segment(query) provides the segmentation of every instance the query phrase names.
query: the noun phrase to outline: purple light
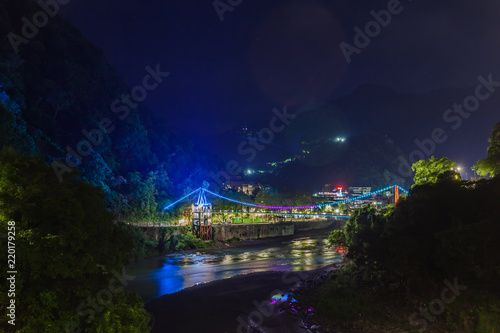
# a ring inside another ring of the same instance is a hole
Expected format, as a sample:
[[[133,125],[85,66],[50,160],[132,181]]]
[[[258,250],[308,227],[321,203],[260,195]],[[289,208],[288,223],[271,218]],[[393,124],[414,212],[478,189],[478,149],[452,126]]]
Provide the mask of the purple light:
[[[215,193],[205,189],[205,191],[209,193],[222,199],[226,200],[240,204],[253,207],[263,208],[279,210],[283,210],[302,209],[312,209],[318,207],[317,205],[309,206],[294,207],[278,206],[270,206],[258,205],[244,202],[228,198]]]
[[[408,194],[408,191],[401,187],[397,185],[393,185],[370,193],[365,195],[360,196],[346,200],[316,205],[306,206],[293,207],[283,206],[272,206],[258,205],[250,203],[240,201],[228,198],[210,191],[207,189],[199,188],[189,194],[165,207],[164,210],[167,210],[174,206],[181,201],[190,196],[200,191],[201,191],[198,198],[198,203],[208,204],[204,195],[204,192],[207,192],[213,195],[222,199],[243,205],[253,207],[263,208],[277,210],[312,209],[327,206],[331,206],[354,201],[365,198],[372,195],[383,192],[383,191],[387,191],[396,186],[404,193]]]

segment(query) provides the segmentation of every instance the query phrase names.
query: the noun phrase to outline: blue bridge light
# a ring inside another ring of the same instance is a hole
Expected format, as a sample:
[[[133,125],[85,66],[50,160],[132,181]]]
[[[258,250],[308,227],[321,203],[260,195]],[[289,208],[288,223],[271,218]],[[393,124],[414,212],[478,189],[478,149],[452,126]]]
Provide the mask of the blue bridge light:
[[[198,206],[202,205],[204,206],[211,205],[206,198],[205,193],[206,192],[219,198],[228,201],[247,206],[261,208],[280,210],[307,209],[311,209],[337,205],[363,199],[382,192],[388,191],[394,188],[394,187],[398,187],[401,192],[408,194],[409,192],[403,188],[397,185],[392,185],[367,194],[345,200],[326,203],[322,204],[306,206],[271,206],[259,205],[241,201],[229,198],[200,187],[176,201],[166,206],[165,206],[164,210],[167,210],[171,208],[187,198],[199,192],[198,197],[195,204]]]

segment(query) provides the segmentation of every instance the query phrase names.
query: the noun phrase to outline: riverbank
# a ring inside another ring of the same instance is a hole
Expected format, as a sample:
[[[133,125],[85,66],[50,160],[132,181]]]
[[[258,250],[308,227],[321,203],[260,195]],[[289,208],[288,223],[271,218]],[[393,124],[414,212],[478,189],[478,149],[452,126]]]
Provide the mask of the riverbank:
[[[268,312],[267,306],[271,304],[273,295],[285,293],[296,287],[299,282],[307,280],[312,281],[334,269],[336,264],[328,264],[323,267],[308,271],[290,271],[292,266],[271,266],[274,271],[261,272],[247,274],[196,285],[171,294],[160,296],[146,303],[146,308],[154,318],[152,332],[251,332],[246,328],[249,324],[248,316],[253,317],[253,321],[268,328],[266,332],[273,332],[273,326],[279,332],[283,332],[279,327],[288,327],[286,332],[308,332],[301,318],[288,312],[278,311],[282,307],[279,302],[273,303],[274,310],[272,314]],[[191,255],[202,256],[206,253],[210,255],[212,251],[219,252],[228,249],[235,249],[228,252],[249,253],[256,249],[283,247],[286,242],[294,242],[303,238],[308,239],[304,249],[317,246],[316,243],[310,243],[311,238],[319,237],[324,238],[329,234],[330,230],[306,230],[291,236],[254,240],[250,240],[233,243],[216,243],[209,249],[205,249],[186,251],[180,255],[185,258]],[[258,321],[262,316],[262,324]],[[190,281],[195,277],[189,276]]]
[[[315,283],[303,283],[292,293],[298,308],[313,308],[315,312],[308,312],[302,316],[303,320],[320,328],[320,332],[385,333],[408,333],[427,332],[431,333],[456,332],[464,333],[473,332],[500,332],[498,298],[497,293],[485,291],[482,286],[463,285],[457,278],[444,282],[443,286],[425,288],[416,293],[409,294],[401,281],[389,280],[378,272],[355,266],[353,262],[338,264],[338,269],[319,276]]]
[[[134,249],[131,254],[132,260],[134,262],[157,257],[190,250],[197,251],[205,249],[211,250],[218,249],[231,248],[237,246],[246,246],[246,244],[259,244],[253,242],[274,242],[278,239],[286,240],[304,235],[313,235],[329,233],[333,230],[343,228],[344,221],[332,220],[326,220],[317,222],[303,221],[280,223],[269,225],[262,224],[246,225],[241,224],[225,226],[213,226],[222,229],[213,231],[217,235],[213,241],[204,241],[195,237],[192,233],[188,231],[188,227],[143,227],[130,224],[122,224],[127,231],[129,231],[134,243]]]
[[[253,332],[247,327],[251,326],[265,328],[267,332],[285,332],[289,333],[300,332],[309,332],[301,317],[293,315],[286,311],[280,311],[281,304],[277,302],[273,304],[272,295],[283,294],[297,286],[302,281],[312,281],[334,269],[336,265],[330,265],[316,270],[301,272],[268,272],[249,274],[232,278],[195,286],[176,293],[162,296],[146,304],[146,309],[154,316],[152,333],[167,332],[171,333],[198,332],[210,333],[235,332]]]
[[[292,293],[297,301],[297,306],[304,308],[314,308],[316,312],[307,314],[304,319],[320,328],[320,332],[385,333],[402,333],[419,332],[410,325],[412,312],[411,308],[397,298],[375,296],[375,288],[365,286],[365,282],[353,276],[346,276],[350,280],[346,285],[345,281],[335,285],[334,279],[343,279],[338,275],[343,275],[346,263],[338,265],[338,269],[327,274],[320,276],[315,284],[302,284]],[[430,333],[448,332],[442,325],[437,324],[425,330]],[[330,297],[331,288],[343,289],[337,297]]]
[[[327,246],[326,241],[328,235],[327,231],[306,231],[290,237],[278,237],[269,239],[251,240],[232,243],[217,243],[208,248],[190,250],[157,256],[132,263],[126,267],[127,274],[136,277],[129,284],[128,289],[138,293],[145,302],[165,294],[173,293],[200,283],[204,283],[221,279],[227,279],[239,275],[261,272],[272,271],[313,270],[331,264],[339,262],[343,256]]]

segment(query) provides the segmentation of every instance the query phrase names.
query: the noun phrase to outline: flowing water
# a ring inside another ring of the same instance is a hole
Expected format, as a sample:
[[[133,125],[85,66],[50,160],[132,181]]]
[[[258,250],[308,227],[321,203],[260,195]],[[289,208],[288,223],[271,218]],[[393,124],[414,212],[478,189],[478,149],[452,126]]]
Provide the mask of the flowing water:
[[[205,250],[180,252],[160,257],[143,260],[127,268],[126,274],[135,278],[127,285],[127,289],[137,292],[141,297],[146,302],[163,295],[172,293],[194,285],[233,277],[237,275],[268,271],[300,271],[311,270],[341,261],[342,255],[327,246],[327,235],[298,238],[287,240],[280,240],[241,247],[213,250]]]

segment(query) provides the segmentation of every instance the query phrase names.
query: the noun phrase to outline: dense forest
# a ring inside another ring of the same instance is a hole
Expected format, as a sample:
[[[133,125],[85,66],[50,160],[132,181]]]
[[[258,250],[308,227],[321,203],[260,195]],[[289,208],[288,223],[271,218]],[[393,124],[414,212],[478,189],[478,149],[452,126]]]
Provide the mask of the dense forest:
[[[154,219],[161,206],[172,197],[199,186],[203,180],[209,178],[206,170],[209,166],[201,154],[197,154],[192,143],[187,142],[168,129],[168,124],[153,117],[151,110],[138,104],[135,108],[113,108],[113,102],[125,95],[130,95],[131,91],[124,81],[106,61],[103,52],[85,39],[81,32],[58,14],[28,42],[19,44],[17,54],[9,38],[9,33],[21,33],[24,22],[19,18],[32,16],[41,9],[35,1],[15,1],[7,0],[0,4],[0,90],[0,112],[1,126],[0,147],[12,146],[22,153],[41,154],[59,176],[59,181],[73,172],[78,173],[83,180],[103,190],[108,207],[112,207],[116,218],[121,220]],[[104,134],[100,128],[104,120],[108,120],[110,133]],[[91,145],[80,144],[85,141]]]
[[[140,105],[117,113],[112,106],[114,101],[130,93],[130,89],[107,62],[101,50],[89,43],[73,25],[58,15],[50,19],[48,24],[20,44],[12,43],[13,33],[23,38],[24,17],[31,17],[41,9],[35,1],[8,1],[0,2],[0,215],[2,248],[7,249],[7,240],[16,246],[15,268],[19,272],[14,289],[0,293],[2,312],[0,331],[37,332],[148,332],[150,318],[137,295],[123,291],[129,278],[123,271],[124,266],[140,254],[139,237],[117,221],[150,220],[160,218],[161,207],[173,197],[200,184],[206,176],[193,146],[168,130],[168,125],[154,118],[150,110]],[[2,251],[1,261],[7,263],[7,251]],[[4,269],[0,275],[5,282],[8,276]],[[14,294],[16,303],[8,303]]]
[[[401,318],[409,319],[400,323],[420,333],[431,327],[437,331],[448,330],[456,332],[497,332],[500,327],[500,306],[498,282],[500,278],[500,245],[497,238],[500,232],[500,123],[493,128],[486,158],[479,160],[474,167],[479,173],[492,178],[473,181],[463,181],[454,169],[454,163],[446,159],[431,159],[414,164],[415,182],[409,194],[396,205],[388,206],[381,211],[368,207],[357,210],[347,222],[344,231],[335,231],[330,236],[330,243],[344,246],[348,251],[346,258],[349,263],[329,280],[318,293],[316,301],[321,315],[348,326],[358,319],[359,313],[382,328],[395,312]]]
[[[9,255],[9,265],[20,273],[12,275],[3,270],[0,275],[3,280],[14,277],[16,282],[0,294],[1,313],[0,331],[39,332],[148,332],[149,316],[143,307],[143,303],[137,295],[124,290],[129,278],[122,269],[130,261],[134,246],[133,236],[124,228],[116,223],[104,204],[104,196],[101,190],[71,175],[60,183],[52,170],[41,157],[24,157],[11,148],[0,151],[0,224],[3,231],[9,231],[8,236],[3,233],[0,242],[4,250],[0,255],[2,262],[7,263],[7,243],[16,250],[13,257]]]

